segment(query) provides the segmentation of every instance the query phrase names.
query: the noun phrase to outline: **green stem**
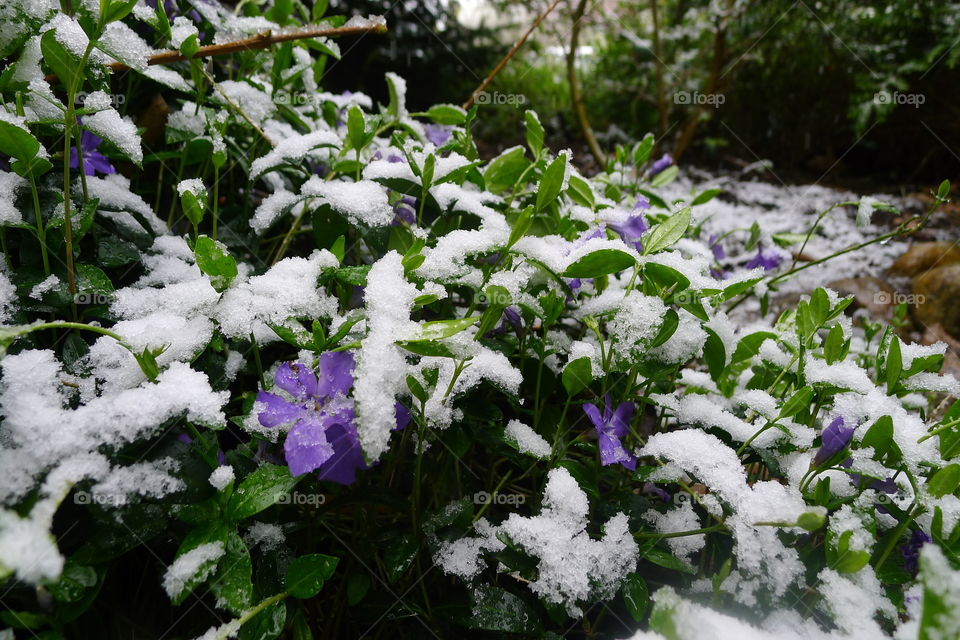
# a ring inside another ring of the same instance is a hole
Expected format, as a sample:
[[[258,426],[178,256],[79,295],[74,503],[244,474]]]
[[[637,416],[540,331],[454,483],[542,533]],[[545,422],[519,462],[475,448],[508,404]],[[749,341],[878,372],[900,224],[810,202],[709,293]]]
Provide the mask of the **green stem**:
[[[664,533],[642,532],[634,533],[634,537],[642,539],[649,538],[661,539],[662,538],[674,538],[718,532],[728,533],[724,524],[720,523],[712,526],[698,529],[671,533]]]
[[[50,270],[48,252],[45,237],[45,228],[42,218],[37,187],[35,177],[31,174],[30,178],[36,221],[37,234],[40,245],[45,276],[49,276],[51,272]]]

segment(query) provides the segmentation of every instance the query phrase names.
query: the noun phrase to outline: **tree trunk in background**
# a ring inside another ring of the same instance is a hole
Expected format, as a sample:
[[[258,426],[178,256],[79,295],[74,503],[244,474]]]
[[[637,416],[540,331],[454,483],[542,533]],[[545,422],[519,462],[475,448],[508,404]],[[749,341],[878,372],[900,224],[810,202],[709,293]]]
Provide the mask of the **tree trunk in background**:
[[[657,144],[667,129],[667,105],[665,99],[665,91],[663,75],[663,69],[662,52],[660,42],[660,34],[658,10],[658,0],[651,0],[650,6],[651,10],[653,25],[653,36],[654,54],[656,58],[656,64],[657,101],[659,118],[659,128],[657,134]]]
[[[704,92],[708,96],[715,94],[719,91],[722,77],[727,58],[727,28],[729,24],[731,12],[734,6],[734,0],[727,0],[727,12],[718,22],[714,41],[710,75]],[[673,152],[674,161],[679,159],[692,142],[702,111],[707,106],[695,104],[691,101],[692,112],[682,129]]]
[[[573,14],[573,24],[570,36],[571,40],[570,47],[567,57],[567,72],[573,109],[582,135],[601,170],[605,169],[606,164],[604,155],[597,142],[589,122],[582,98],[576,70],[576,53],[582,20],[586,11],[587,0],[580,0]]]

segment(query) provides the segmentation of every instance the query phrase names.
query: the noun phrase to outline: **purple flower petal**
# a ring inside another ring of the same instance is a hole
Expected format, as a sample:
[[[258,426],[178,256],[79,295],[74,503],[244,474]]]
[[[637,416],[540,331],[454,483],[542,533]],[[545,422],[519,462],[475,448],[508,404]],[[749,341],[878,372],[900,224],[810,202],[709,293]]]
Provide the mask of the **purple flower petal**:
[[[667,153],[666,153],[652,164],[648,172],[648,176],[652,178],[654,176],[660,173],[674,163],[672,157]]]
[[[406,406],[399,402],[395,403],[395,414],[396,426],[394,430],[399,431],[404,429],[409,424],[412,419],[412,415],[410,411]]]
[[[438,124],[426,124],[424,126],[425,136],[428,141],[439,147],[446,143],[451,137],[452,127]]]
[[[345,485],[353,484],[356,480],[356,472],[367,468],[355,427],[352,422],[331,424],[326,431],[326,437],[333,448],[333,454],[320,468],[318,476],[320,480],[330,481]]]
[[[318,382],[315,393],[316,397],[328,398],[338,395],[346,395],[354,384],[353,373],[355,364],[353,354],[344,350],[338,352],[325,352],[320,357]]]
[[[334,449],[327,439],[323,425],[313,420],[301,420],[288,432],[284,445],[285,456],[291,475],[297,476],[317,469],[334,455]]]
[[[725,250],[722,244],[720,243],[717,235],[715,233],[709,237],[708,243],[714,256],[715,260],[720,261],[726,258]]]
[[[607,432],[618,437],[622,437],[626,436],[629,430],[629,424],[635,412],[635,407],[633,403],[629,402],[624,402],[619,405],[614,412],[607,429]]]
[[[291,422],[299,418],[305,413],[305,409],[301,406],[292,403],[286,399],[278,395],[264,391],[260,391],[257,396],[257,401],[263,404],[264,408],[258,415],[258,419],[261,425],[265,427],[275,427],[279,425]]]
[[[847,447],[852,439],[854,428],[844,426],[844,421],[842,417],[837,417],[824,430],[821,436],[821,446],[814,459],[814,464],[820,464]]]
[[[605,466],[613,464],[620,464],[633,472],[636,468],[636,458],[624,448],[619,438],[612,434],[604,431],[598,431],[598,439],[600,451],[601,464]]]
[[[777,268],[784,259],[779,253],[771,251],[765,251],[760,247],[756,256],[747,262],[744,266],[748,269],[752,269],[758,267],[763,267],[764,271],[768,271]]]
[[[591,403],[585,403],[583,406],[583,410],[598,431],[603,429],[604,423],[603,419],[597,406]]]
[[[318,384],[317,378],[308,366],[300,363],[290,363],[284,362],[278,369],[275,375],[274,381],[276,385],[298,400],[305,400],[309,398],[316,397]]]

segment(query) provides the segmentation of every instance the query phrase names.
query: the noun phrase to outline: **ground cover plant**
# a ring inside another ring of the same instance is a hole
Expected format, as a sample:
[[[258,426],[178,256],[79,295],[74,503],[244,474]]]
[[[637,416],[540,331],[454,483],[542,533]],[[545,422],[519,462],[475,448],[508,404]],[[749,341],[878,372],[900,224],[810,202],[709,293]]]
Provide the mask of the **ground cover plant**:
[[[853,299],[813,286],[781,313],[771,310],[770,297],[813,268],[918,231],[950,196],[947,181],[932,189],[929,208],[881,232],[869,221],[895,207],[872,197],[830,204],[807,226],[773,230],[756,223],[718,230],[713,208],[722,191],[684,179],[669,155],[654,154],[653,136],[614,150],[600,175],[582,176],[567,151],[551,152],[536,112],[524,113],[525,144],[481,160],[471,132],[484,110],[446,105],[410,112],[403,78],[387,73],[385,105],[359,93],[330,94],[318,83],[342,33],[383,30],[382,19],[325,17],[323,5],[104,1],[11,3],[3,7],[0,131],[3,267],[0,271],[0,566],[1,638],[308,638],[321,637],[952,638],[960,635],[960,497],[960,383],[940,372],[947,346],[905,343],[893,327],[849,308]],[[862,235],[814,261],[796,260],[829,216],[855,217]],[[261,48],[229,51],[227,44],[246,38]],[[163,127],[150,116],[168,110]]]

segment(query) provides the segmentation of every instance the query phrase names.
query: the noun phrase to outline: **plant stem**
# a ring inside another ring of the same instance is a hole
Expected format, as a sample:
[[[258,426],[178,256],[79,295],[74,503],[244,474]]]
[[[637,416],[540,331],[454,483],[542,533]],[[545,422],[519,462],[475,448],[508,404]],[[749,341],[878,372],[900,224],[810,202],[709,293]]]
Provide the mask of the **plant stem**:
[[[726,527],[722,523],[708,527],[692,530],[669,533],[662,533],[642,532],[634,533],[634,538],[673,538],[712,533],[717,532],[722,532],[727,533]]]
[[[35,178],[31,173],[30,179],[36,219],[36,225],[38,238],[40,245],[45,277],[51,274],[49,263],[49,259],[47,247],[45,239],[45,227],[43,223],[40,206],[37,186]]]

